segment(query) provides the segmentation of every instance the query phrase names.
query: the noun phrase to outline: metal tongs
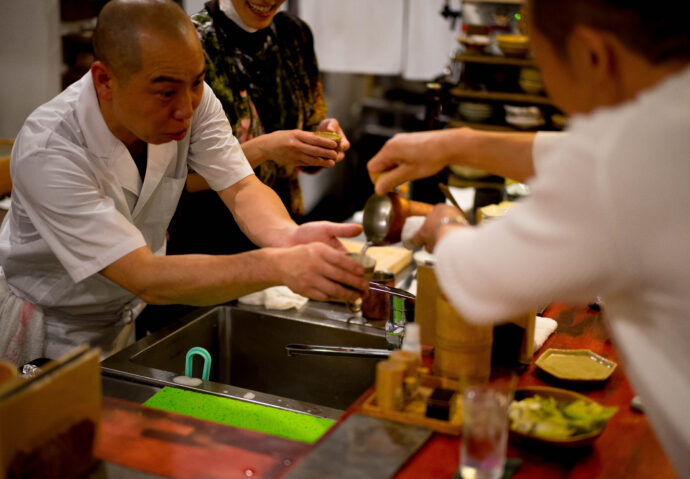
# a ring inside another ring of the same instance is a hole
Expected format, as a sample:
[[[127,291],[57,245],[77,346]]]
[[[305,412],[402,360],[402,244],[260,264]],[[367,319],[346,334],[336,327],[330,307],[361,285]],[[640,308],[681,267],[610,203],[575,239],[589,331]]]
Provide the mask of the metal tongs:
[[[382,349],[355,347],[350,347],[298,344],[289,344],[285,346],[288,356],[303,355],[340,356],[363,358],[378,358],[387,359],[390,355],[391,351],[386,349]]]

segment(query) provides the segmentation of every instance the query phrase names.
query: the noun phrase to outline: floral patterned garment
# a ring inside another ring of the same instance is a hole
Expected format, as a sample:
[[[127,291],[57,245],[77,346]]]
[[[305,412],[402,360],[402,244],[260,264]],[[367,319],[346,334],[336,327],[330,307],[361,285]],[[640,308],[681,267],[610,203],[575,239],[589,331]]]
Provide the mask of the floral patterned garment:
[[[236,136],[241,143],[265,133],[287,129],[315,130],[320,122],[326,118],[326,108],[313,45],[313,37],[308,25],[296,17],[284,12],[277,13],[269,27],[250,34],[242,30],[220,10],[217,0],[206,3],[202,11],[191,17],[200,36],[207,64],[206,80],[220,100]],[[261,164],[255,171],[263,183],[273,188],[293,215],[304,214],[297,168],[281,166],[270,160]]]

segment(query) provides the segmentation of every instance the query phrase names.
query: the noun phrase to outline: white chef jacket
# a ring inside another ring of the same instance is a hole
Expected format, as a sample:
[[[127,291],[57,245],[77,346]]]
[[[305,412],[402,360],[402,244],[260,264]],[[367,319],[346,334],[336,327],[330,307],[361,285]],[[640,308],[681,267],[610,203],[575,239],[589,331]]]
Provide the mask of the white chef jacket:
[[[599,295],[603,300],[612,335],[634,389],[642,398],[649,420],[680,476],[690,471],[690,349],[690,192],[690,67],[625,103],[574,118],[569,132],[547,148],[538,136],[533,149],[536,175],[530,183],[531,195],[499,221],[472,229],[459,229],[444,236],[435,248],[436,270],[442,289],[456,309],[468,319],[478,322],[493,322],[556,299],[584,303]]]
[[[253,173],[217,99],[205,83],[201,102],[193,116],[190,129],[184,139],[160,145],[148,145],[148,162],[143,184],[135,164],[125,145],[111,133],[102,117],[91,75],[87,73],[84,77],[30,115],[16,138],[11,160],[11,173],[13,181],[12,204],[0,231],[0,263],[10,289],[17,296],[41,307],[47,317],[58,318],[57,322],[84,321],[93,322],[96,330],[103,324],[114,324],[140,301],[134,295],[97,273],[108,265],[145,244],[157,255],[165,255],[166,229],[175,210],[186,179],[188,164],[205,178],[213,189],[221,190]]]

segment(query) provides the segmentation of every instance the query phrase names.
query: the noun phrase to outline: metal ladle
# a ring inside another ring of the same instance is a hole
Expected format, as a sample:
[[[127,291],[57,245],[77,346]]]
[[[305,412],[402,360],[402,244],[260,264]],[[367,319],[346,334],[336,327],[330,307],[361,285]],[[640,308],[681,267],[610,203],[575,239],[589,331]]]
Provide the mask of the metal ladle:
[[[373,194],[367,201],[364,207],[362,224],[368,243],[375,245],[381,245],[395,243],[400,241],[403,226],[407,217],[412,216],[426,216],[433,208],[432,204],[407,199],[393,192],[385,195]]]

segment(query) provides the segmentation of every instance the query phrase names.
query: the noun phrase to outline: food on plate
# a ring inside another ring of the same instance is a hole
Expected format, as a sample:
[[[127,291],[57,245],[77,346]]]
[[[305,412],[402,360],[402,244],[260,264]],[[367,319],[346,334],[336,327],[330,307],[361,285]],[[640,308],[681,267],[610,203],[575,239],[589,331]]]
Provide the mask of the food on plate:
[[[509,407],[510,430],[551,440],[566,439],[574,436],[596,432],[603,428],[607,420],[617,412],[617,407],[605,407],[593,401],[578,399],[570,403],[559,401],[552,397],[544,397],[537,395],[517,401],[512,401]]]

